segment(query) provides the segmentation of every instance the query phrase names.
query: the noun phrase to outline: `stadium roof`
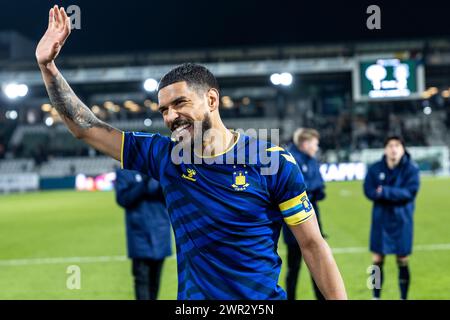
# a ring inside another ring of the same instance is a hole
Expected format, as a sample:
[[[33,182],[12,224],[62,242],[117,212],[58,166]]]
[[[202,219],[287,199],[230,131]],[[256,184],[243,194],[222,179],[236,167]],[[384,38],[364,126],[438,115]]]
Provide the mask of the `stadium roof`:
[[[376,1],[381,9],[382,30],[368,30],[366,25],[368,1],[289,1],[283,0],[269,2],[254,0],[239,1],[235,0],[217,1],[195,0],[153,1],[131,0],[123,1],[89,0],[53,1],[29,1],[25,4],[19,1],[2,1],[0,13],[0,30],[16,30],[34,41],[38,41],[46,27],[48,10],[55,2],[63,6],[78,5],[81,10],[81,30],[76,30],[64,49],[66,54],[92,54],[121,53],[156,50],[219,48],[227,47],[270,46],[310,43],[384,40],[397,38],[423,38],[450,35],[448,24],[448,12],[441,2],[433,0],[416,2],[406,1]]]

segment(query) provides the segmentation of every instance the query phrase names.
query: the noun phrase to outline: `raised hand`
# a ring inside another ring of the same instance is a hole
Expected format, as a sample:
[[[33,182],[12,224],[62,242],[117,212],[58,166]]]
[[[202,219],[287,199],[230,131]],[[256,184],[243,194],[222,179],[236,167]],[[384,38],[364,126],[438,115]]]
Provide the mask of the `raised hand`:
[[[70,131],[76,138],[81,139],[96,149],[118,160],[121,160],[122,131],[116,129],[97,118],[94,114],[75,94],[56,66],[55,60],[70,33],[70,20],[63,8],[59,8],[55,5],[49,12],[49,20],[48,27],[44,35],[41,39],[36,49],[36,57],[52,105],[56,110]]]
[[[49,12],[49,17],[48,28],[38,44],[35,53],[37,61],[39,65],[45,66],[55,60],[71,31],[70,19],[63,8],[59,8],[56,4]]]

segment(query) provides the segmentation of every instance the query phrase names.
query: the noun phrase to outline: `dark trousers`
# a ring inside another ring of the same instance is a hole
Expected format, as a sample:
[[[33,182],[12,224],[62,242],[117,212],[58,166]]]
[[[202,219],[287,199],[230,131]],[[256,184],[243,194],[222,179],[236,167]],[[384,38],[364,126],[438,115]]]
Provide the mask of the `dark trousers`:
[[[298,277],[300,270],[302,258],[302,254],[298,245],[299,244],[293,244],[291,245],[287,245],[288,252],[287,253],[287,259],[288,267],[286,279],[287,296],[288,300],[296,300],[296,292]],[[317,300],[325,300],[324,297],[320,291],[312,277],[311,278],[314,290]]]
[[[159,289],[161,272],[164,260],[165,259],[157,260],[149,259],[134,258],[132,261],[132,272],[134,279],[134,284],[135,294],[136,300],[156,300],[158,293]]]

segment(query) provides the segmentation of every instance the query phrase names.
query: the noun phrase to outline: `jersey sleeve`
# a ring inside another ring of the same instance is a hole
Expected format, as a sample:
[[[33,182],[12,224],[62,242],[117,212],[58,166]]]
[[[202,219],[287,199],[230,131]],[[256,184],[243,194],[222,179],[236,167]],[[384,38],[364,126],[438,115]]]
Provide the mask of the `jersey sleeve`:
[[[274,200],[278,206],[286,224],[291,225],[297,225],[305,222],[314,215],[314,210],[308,198],[306,191],[306,185],[302,174],[293,156],[289,152],[281,151],[279,159],[279,168],[274,177],[272,189],[273,197]]]
[[[135,170],[159,180],[160,176],[160,169],[163,165],[164,160],[169,152],[169,146],[171,142],[170,138],[156,134],[137,132],[123,132],[122,140],[121,159],[121,168],[124,169]]]

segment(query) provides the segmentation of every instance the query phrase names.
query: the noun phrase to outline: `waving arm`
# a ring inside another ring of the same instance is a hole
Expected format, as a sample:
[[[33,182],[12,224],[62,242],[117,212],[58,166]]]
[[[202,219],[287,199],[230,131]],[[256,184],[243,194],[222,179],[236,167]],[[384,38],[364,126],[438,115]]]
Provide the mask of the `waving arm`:
[[[36,58],[51,102],[72,134],[77,138],[81,139],[99,151],[119,160],[121,155],[122,132],[105,123],[96,117],[93,113],[76,95],[56,67],[55,60],[65,42],[70,34],[70,20],[63,8],[59,9],[56,5],[49,11],[49,20],[48,27],[44,35],[41,39],[36,49]]]

